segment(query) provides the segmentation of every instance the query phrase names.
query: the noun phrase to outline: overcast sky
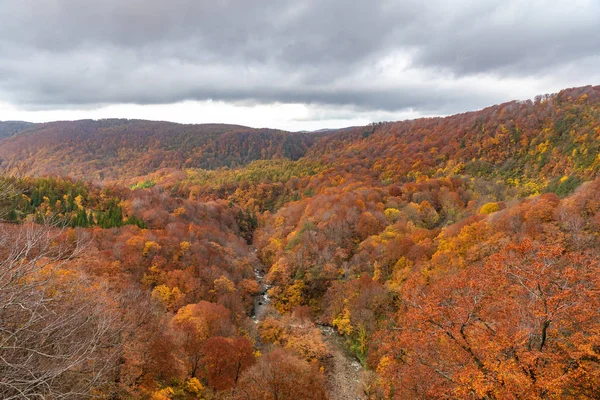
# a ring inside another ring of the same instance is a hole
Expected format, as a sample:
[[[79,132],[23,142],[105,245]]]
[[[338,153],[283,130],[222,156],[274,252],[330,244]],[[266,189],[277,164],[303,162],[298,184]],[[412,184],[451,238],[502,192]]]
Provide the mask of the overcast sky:
[[[116,117],[170,120],[180,122],[225,122],[293,130],[327,128],[469,111],[512,99],[525,99],[569,87],[600,84],[600,0],[453,0],[439,1],[403,0],[0,0],[0,120],[24,120],[37,121]]]

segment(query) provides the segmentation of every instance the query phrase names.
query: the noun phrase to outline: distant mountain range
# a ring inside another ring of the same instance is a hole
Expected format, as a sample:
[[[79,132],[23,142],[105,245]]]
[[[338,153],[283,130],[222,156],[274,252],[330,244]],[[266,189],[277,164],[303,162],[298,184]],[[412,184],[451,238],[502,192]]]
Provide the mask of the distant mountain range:
[[[330,131],[296,133],[223,124],[192,125],[134,120],[90,120],[37,124],[3,123],[0,144],[0,184],[9,189],[0,203],[1,229],[0,266],[16,272],[0,290],[0,301],[13,306],[0,311],[0,326],[19,341],[1,354],[14,383],[33,373],[47,377],[48,365],[81,359],[80,348],[97,349],[74,373],[64,374],[57,384],[74,381],[101,382],[95,395],[116,398],[274,398],[252,389],[263,375],[306,388],[277,397],[305,399],[325,382],[352,382],[355,399],[359,386],[379,399],[478,398],[600,398],[600,148],[600,86],[587,86],[447,117],[381,123]],[[53,236],[29,223],[48,221],[75,228]],[[339,372],[339,356],[353,373]],[[73,251],[79,237],[86,239],[81,251]],[[41,309],[43,318],[32,320],[31,311]]]
[[[6,122],[1,125],[4,138],[0,145],[1,167],[9,171],[26,171],[30,174],[42,175],[55,174],[92,180],[101,179],[114,179],[124,175],[131,176],[142,175],[161,168],[195,168],[214,169],[222,167],[234,168],[259,159],[286,158],[294,160],[302,156],[320,135],[307,133],[294,133],[269,129],[256,129],[237,125],[215,124],[189,125],[166,122],[158,122],[138,120],[109,119],[96,121],[88,120],[35,124]]]
[[[303,157],[320,161],[324,165],[345,165],[346,172],[359,176],[371,176],[382,182],[410,181],[419,176],[458,174],[501,179],[514,185],[529,180],[538,181],[538,186],[568,175],[583,179],[594,178],[600,169],[598,127],[600,120],[600,85],[563,90],[555,95],[538,96],[535,100],[509,102],[480,110],[441,118],[425,118],[407,121],[371,124],[367,126],[309,132],[294,132],[221,124],[187,125],[167,122],[115,119],[32,124],[24,122],[0,122],[0,167],[6,171],[38,175],[53,174],[91,180],[111,180],[141,176],[166,168],[200,168],[209,170],[242,167],[256,160],[288,159],[293,161]]]
[[[0,121],[0,138],[4,138],[9,137],[25,130],[29,128],[34,125],[33,123],[20,121]]]

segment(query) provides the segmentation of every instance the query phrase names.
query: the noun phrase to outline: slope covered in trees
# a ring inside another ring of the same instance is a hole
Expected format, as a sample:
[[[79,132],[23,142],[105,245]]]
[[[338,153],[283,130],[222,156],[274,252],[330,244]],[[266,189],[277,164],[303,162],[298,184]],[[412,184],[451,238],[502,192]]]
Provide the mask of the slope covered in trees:
[[[11,172],[24,172],[41,175],[53,174],[93,180],[113,179],[143,175],[161,168],[184,168],[193,167],[211,169],[222,167],[237,167],[258,159],[287,158],[295,160],[304,155],[306,150],[313,142],[315,136],[307,133],[291,133],[267,129],[254,129],[241,126],[217,124],[195,125],[183,125],[174,123],[116,119],[93,121],[55,122],[35,125],[19,135],[5,140],[0,146],[1,167]]]
[[[10,306],[0,310],[0,377],[13,380],[0,381],[0,395],[9,397],[23,366],[39,378],[52,377],[40,386],[19,386],[19,390],[75,398],[78,390],[100,397],[164,399],[311,399],[340,398],[327,380],[342,357],[332,355],[321,332],[334,332],[364,368],[356,395],[368,399],[441,398],[600,398],[600,107],[600,87],[585,87],[450,117],[377,124],[325,133],[322,137],[216,126],[190,147],[166,139],[184,137],[192,127],[176,125],[175,131],[132,131],[131,139],[124,134],[124,126],[151,127],[156,123],[113,121],[75,123],[63,132],[32,129],[0,143],[0,152],[29,149],[12,159],[13,166],[52,148],[64,155],[71,148],[75,155],[59,163],[61,173],[104,179],[99,185],[57,177],[4,177],[0,183],[2,219],[0,267],[9,274],[0,275],[9,290],[0,293]],[[9,299],[50,304],[23,337],[15,328],[29,321],[27,313]],[[49,173],[56,157],[46,163],[18,166],[21,174]],[[149,144],[160,163],[147,163],[146,147],[131,149],[133,137]],[[216,155],[233,157],[228,169],[203,164]],[[76,315],[88,312],[90,319],[70,318],[53,323],[50,315]],[[85,336],[58,338],[52,332],[68,328]],[[107,125],[83,132],[79,143],[73,127]],[[259,318],[251,319],[257,302],[266,300]],[[53,142],[58,137],[71,137],[69,146]],[[32,143],[47,134],[48,145]],[[74,362],[53,364],[52,356]]]
[[[594,178],[600,169],[600,141],[598,137],[600,116],[600,87],[588,87],[565,90],[555,95],[537,96],[534,101],[515,101],[477,111],[444,118],[431,118],[391,123],[381,123],[328,136],[310,150],[308,157],[321,159],[328,164],[342,164],[353,175],[366,175],[384,184],[410,182],[422,177],[466,175],[488,179],[501,179],[508,184],[521,187],[532,194],[557,183],[552,180],[566,176],[577,180]]]
[[[29,128],[35,124],[27,122],[19,121],[0,121],[0,139],[12,136]]]
[[[467,178],[512,190],[520,197],[552,191],[562,196],[569,194],[582,182],[596,177],[600,168],[600,140],[598,136],[600,116],[600,87],[586,87],[565,90],[556,95],[539,96],[533,101],[512,102],[490,107],[483,110],[442,118],[433,118],[378,124],[329,132],[314,143],[300,160],[257,161],[242,168],[211,171],[194,168],[184,170],[162,169],[140,177],[121,180],[127,185],[142,184],[163,186],[177,196],[203,198],[225,198],[257,212],[277,210],[283,204],[351,182],[360,182],[369,187],[390,187],[432,178]]]

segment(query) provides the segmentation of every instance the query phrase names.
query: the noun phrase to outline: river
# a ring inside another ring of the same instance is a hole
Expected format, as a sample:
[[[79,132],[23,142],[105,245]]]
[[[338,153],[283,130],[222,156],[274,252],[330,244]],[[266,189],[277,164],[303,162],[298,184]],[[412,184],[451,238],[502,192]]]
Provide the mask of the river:
[[[348,350],[345,344],[345,340],[336,330],[329,326],[319,325],[319,329],[321,333],[323,342],[326,344],[330,356],[323,362],[325,369],[326,385],[329,395],[329,400],[363,400],[367,399],[362,386],[364,370],[357,358]],[[254,298],[254,309],[252,318],[256,324],[262,321],[269,306],[270,300],[267,291],[272,287],[264,282],[264,272],[259,269],[254,269],[255,278],[260,286],[260,293]]]

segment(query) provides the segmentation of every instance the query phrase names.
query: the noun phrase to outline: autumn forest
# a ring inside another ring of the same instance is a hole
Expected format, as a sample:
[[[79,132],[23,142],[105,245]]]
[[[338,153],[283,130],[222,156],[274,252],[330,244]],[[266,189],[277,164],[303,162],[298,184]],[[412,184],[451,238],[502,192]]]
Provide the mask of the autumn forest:
[[[197,125],[118,119],[42,123],[0,122],[0,398],[190,400],[387,399],[600,399],[600,86],[587,86],[447,117],[419,119],[316,132],[291,132],[222,124]]]

